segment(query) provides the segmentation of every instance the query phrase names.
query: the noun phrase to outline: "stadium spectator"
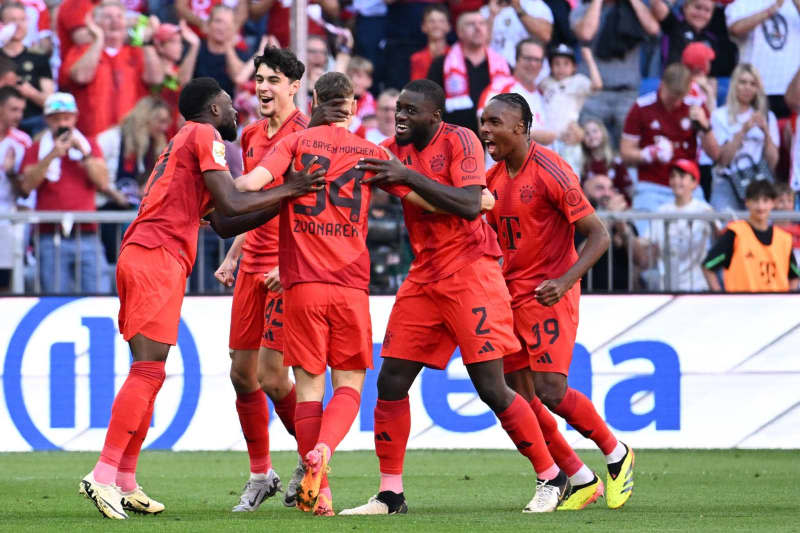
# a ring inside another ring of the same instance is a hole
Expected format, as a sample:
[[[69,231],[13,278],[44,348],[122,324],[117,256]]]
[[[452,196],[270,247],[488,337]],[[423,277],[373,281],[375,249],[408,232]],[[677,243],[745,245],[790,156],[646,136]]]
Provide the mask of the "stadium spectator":
[[[44,126],[42,106],[47,96],[55,91],[55,86],[47,57],[41,54],[30,51],[24,44],[28,28],[26,19],[27,13],[25,6],[19,3],[4,3],[0,9],[0,23],[5,24],[15,24],[17,29],[11,38],[0,50],[0,56],[10,58],[17,66],[17,73],[20,79],[20,83],[17,87],[26,100],[25,111],[22,124],[22,128],[30,134],[34,134],[41,130]]]
[[[427,37],[427,43],[425,47],[410,56],[410,80],[424,79],[434,59],[447,54],[449,47],[446,38],[451,29],[448,11],[442,4],[433,4],[425,8],[423,15],[421,30]]]
[[[161,61],[164,74],[164,79],[159,88],[154,89],[169,107],[172,115],[172,124],[167,136],[170,137],[176,133],[181,121],[181,117],[178,109],[178,99],[181,89],[192,77],[198,57],[201,42],[199,37],[190,29],[185,21],[181,20],[177,26],[169,23],[162,23],[153,36],[154,47]],[[183,40],[188,44],[184,54]]]
[[[235,84],[234,80],[245,65],[244,62],[247,58],[246,52],[236,48],[236,43],[239,37],[236,33],[234,10],[222,3],[212,8],[210,14],[207,25],[207,36],[201,43],[194,71],[194,77],[210,77],[216,79],[223,90],[230,95],[234,95]]]
[[[758,71],[752,64],[742,63],[734,70],[725,105],[715,110],[711,117],[712,133],[719,147],[715,176],[712,183],[711,204],[717,210],[740,209],[744,207],[744,191],[750,181],[756,179],[773,179],[773,172],[778,161],[779,130],[777,120],[774,113],[768,109],[767,97]]]
[[[652,220],[644,238],[654,245],[653,253],[658,260],[659,284],[650,284],[651,289],[671,291],[706,291],[708,286],[703,275],[701,265],[709,246],[711,237],[715,233],[712,222],[688,218],[695,213],[712,213],[713,209],[704,201],[693,197],[693,192],[699,186],[700,173],[696,162],[683,159],[679,159],[672,162],[669,177],[669,183],[674,195],[674,200],[659,207],[656,212],[665,214],[678,213],[687,217],[671,221]]]
[[[489,0],[488,5],[481,8],[480,13],[487,19],[491,37],[490,46],[505,58],[511,68],[515,67],[516,59],[516,45],[524,39],[534,38],[545,44],[549,43],[552,37],[553,17],[552,13],[544,0]]]
[[[381,93],[377,101],[376,122],[376,126],[365,131],[365,138],[373,143],[378,144],[387,138],[395,135],[395,117],[396,103],[399,95],[399,91],[395,89],[387,89]]]
[[[582,117],[587,118],[591,116],[602,119],[610,134],[613,143],[618,143],[625,119],[637,97],[641,79],[640,69],[641,43],[649,36],[659,35],[659,25],[642,0],[617,1],[592,0],[575,6],[570,15],[571,26],[579,42],[590,45],[603,81],[603,89],[592,95],[585,104]],[[586,73],[586,67],[581,64],[580,71]]]
[[[385,56],[391,63],[392,67],[386,69],[382,82],[384,87],[401,88],[410,80],[410,56],[426,45],[426,36],[420,32],[424,10],[433,3],[429,0],[403,0],[399,1],[387,2],[387,26]]]
[[[673,64],[665,69],[658,89],[637,99],[626,119],[620,149],[621,156],[626,163],[638,167],[638,177],[633,200],[633,209],[654,211],[661,205],[671,201],[673,196],[669,186],[669,164],[674,158],[697,161],[697,140],[699,131],[712,159],[716,154],[712,135],[708,135],[710,128],[709,119],[703,107],[687,105],[684,100],[690,87],[690,71],[681,64]]]
[[[795,205],[797,194],[787,183],[779,182],[774,184],[776,192],[775,209],[777,211],[792,212],[796,211]],[[800,223],[796,222],[785,221],[776,223],[777,226],[791,234],[792,238],[792,248],[796,261],[800,255]]]
[[[376,102],[369,90],[373,83],[373,66],[371,62],[363,57],[353,56],[348,62],[345,73],[352,82],[354,90],[354,94],[357,104],[356,113],[349,127],[350,131],[354,132],[358,130],[361,125],[363,120],[368,117],[374,117],[376,113]]]
[[[435,59],[431,65],[427,77],[444,88],[446,99],[446,106],[443,121],[469,128],[476,132],[478,131],[477,113],[478,103],[484,90],[492,83],[499,83],[510,75],[508,64],[503,57],[488,46],[487,22],[479,12],[464,12],[459,18],[456,25],[458,40],[450,49],[446,55]],[[541,68],[541,57],[537,67]]]
[[[118,123],[135,105],[137,101],[148,93],[148,86],[161,84],[164,77],[162,65],[151,41],[139,47],[126,44],[125,12],[122,4],[115,0],[106,0],[94,10],[93,17],[87,17],[86,28],[95,39],[90,43],[73,46],[64,60],[59,76],[60,87],[71,92],[75,97],[79,109],[88,110],[78,115],[78,129],[83,135],[94,136]]]
[[[31,145],[31,139],[27,134],[16,128],[22,118],[25,101],[21,93],[13,86],[0,87],[0,212],[16,211],[17,204],[16,200],[20,192],[20,185],[18,173],[25,150]],[[22,239],[19,231],[7,221],[0,221],[0,294],[10,289],[12,269],[15,261],[15,255],[21,253],[20,245]]]
[[[628,204],[632,203],[633,189],[633,182],[621,157],[615,152],[606,128],[601,119],[588,119],[582,123],[584,134],[582,145],[583,154],[583,167],[580,174],[582,182],[597,175],[608,176],[612,181],[613,187],[623,194]]]
[[[58,7],[58,15],[56,19],[56,26],[60,55],[62,59],[68,56],[71,48],[75,45],[83,45],[91,43],[94,39],[94,35],[89,30],[86,26],[86,21],[94,8],[102,3],[102,0],[63,0]]]
[[[573,49],[562,43],[550,49],[548,56],[551,71],[549,76],[543,80],[539,87],[543,97],[547,126],[554,131],[557,136],[553,149],[568,162],[576,173],[580,173],[582,162],[582,151],[580,143],[583,137],[583,132],[578,123],[580,112],[588,96],[593,92],[602,89],[602,81],[593,58],[589,47],[581,47],[582,56],[589,66],[590,78],[580,73],[576,73],[577,59]]]
[[[354,37],[354,54],[370,61],[374,67],[376,81],[380,81],[386,68],[385,53],[385,38],[387,30],[387,8],[385,0],[353,0],[353,8],[355,12]],[[376,83],[372,93],[377,96],[378,84]]]
[[[550,41],[553,45],[562,43],[574,48],[579,44],[570,26],[570,13],[572,9],[572,5],[576,3],[571,0],[544,0],[551,12],[553,16],[552,36]]]
[[[728,77],[737,63],[738,50],[735,44],[730,40],[725,20],[724,7],[715,4],[714,0],[685,0],[679,11],[672,8],[678,3],[674,0],[650,0],[650,9],[660,25],[663,34],[661,40],[661,60],[663,67],[680,61],[684,50],[690,43],[704,43],[716,53],[710,69],[710,75],[714,77]]]
[[[639,238],[635,227],[629,223],[612,220],[608,225],[611,242],[610,250],[599,259],[588,275],[581,280],[582,288],[594,291],[626,291],[637,288],[638,278],[635,274],[636,270],[647,266],[649,262],[649,243]],[[622,194],[613,187],[613,183],[608,176],[597,174],[584,181],[583,186],[584,193],[594,208],[604,214],[627,211],[630,207]],[[576,247],[580,249],[583,239],[582,235],[576,232]],[[632,248],[631,253],[632,262],[629,258],[629,248]]]
[[[26,13],[26,19],[27,31],[22,44],[26,47],[44,55],[50,55],[53,50],[53,43],[50,11],[46,2],[42,0],[20,0],[20,4],[24,6]]]
[[[701,42],[691,42],[684,49],[680,61],[690,70],[691,80],[689,92],[684,100],[689,105],[704,106],[709,113],[713,113],[716,107],[717,99],[717,79],[708,77],[712,61],[715,57],[715,52],[705,44]],[[704,198],[709,201],[711,193],[712,169],[714,162],[701,147],[698,157],[698,162],[701,176],[700,181]]]
[[[9,86],[17,86],[19,83],[19,78],[16,72],[17,66],[13,60],[0,56],[0,87]]]
[[[726,7],[726,18],[729,32],[739,46],[740,62],[753,64],[762,75],[764,87],[769,100],[769,107],[778,118],[788,117],[790,113],[783,96],[790,81],[800,65],[800,0],[736,0]]]
[[[517,60],[513,77],[498,76],[486,89],[482,94],[478,102],[478,115],[480,115],[485,104],[494,96],[501,93],[517,93],[524,97],[533,114],[532,133],[532,139],[538,143],[545,145],[549,145],[557,139],[557,133],[551,129],[549,121],[546,115],[544,100],[536,81],[539,76],[544,60],[545,51],[543,45],[534,39],[530,38],[520,41],[517,45]]]
[[[800,273],[792,251],[792,238],[789,233],[769,223],[769,218],[777,195],[773,184],[766,180],[755,180],[746,187],[745,202],[749,214],[748,219],[731,222],[707,255],[703,263],[703,272],[711,290],[718,292],[724,289],[715,273],[721,269],[725,292],[784,292],[797,290]]]
[[[239,40],[239,32],[249,15],[247,0],[174,0],[176,13],[180,19],[184,20],[189,24],[190,28],[202,38],[207,38],[210,29],[212,13],[215,7],[221,5],[225,6],[231,10],[232,18],[233,33],[237,36],[234,44],[237,44]]]
[[[291,0],[274,0],[268,13],[267,34],[276,37],[282,48],[290,47],[291,41],[290,28]],[[326,37],[326,30],[322,25],[325,19],[334,21],[338,19],[340,14],[340,7],[337,0],[309,0],[308,34]],[[348,54],[352,56],[352,45]]]
[[[75,98],[67,93],[56,92],[47,98],[44,109],[47,128],[42,136],[26,150],[21,166],[22,174],[21,190],[24,195],[37,191],[35,210],[95,211],[95,192],[109,193],[108,174],[101,151],[94,138],[85,136],[76,126],[78,119],[78,109]],[[45,293],[109,292],[110,286],[102,245],[96,235],[97,223],[83,223],[76,229],[54,224],[40,224],[39,252],[41,285]]]
[[[800,126],[798,116],[800,116],[800,67],[790,83],[785,95],[785,100],[787,104],[793,112],[793,137],[790,146],[790,161],[789,182],[793,190],[800,191]]]

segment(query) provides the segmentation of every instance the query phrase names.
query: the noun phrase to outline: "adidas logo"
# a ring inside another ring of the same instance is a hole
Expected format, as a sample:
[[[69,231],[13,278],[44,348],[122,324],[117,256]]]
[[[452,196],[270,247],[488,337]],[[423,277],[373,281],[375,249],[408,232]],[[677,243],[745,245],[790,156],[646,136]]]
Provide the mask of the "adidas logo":
[[[544,364],[552,364],[552,360],[548,352],[545,352],[537,361],[537,363]]]
[[[486,341],[483,346],[479,351],[478,354],[482,354],[491,352],[495,351],[495,350],[492,344],[488,341]]]
[[[380,433],[376,433],[375,435],[375,439],[376,441],[380,441],[391,442],[392,440],[387,432],[382,432]]]
[[[250,147],[246,155],[249,158],[253,158],[254,156],[254,151],[253,147]]]
[[[520,450],[523,450],[531,446],[533,444],[531,443],[526,441],[522,441],[518,443],[516,443],[516,447]]]

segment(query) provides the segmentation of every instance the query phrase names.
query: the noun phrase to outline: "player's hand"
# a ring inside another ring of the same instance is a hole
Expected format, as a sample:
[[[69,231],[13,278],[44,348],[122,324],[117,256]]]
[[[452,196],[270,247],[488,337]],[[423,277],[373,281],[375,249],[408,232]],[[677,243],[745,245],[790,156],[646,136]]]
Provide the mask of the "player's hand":
[[[372,158],[364,158],[360,159],[355,168],[367,172],[373,172],[374,176],[363,180],[363,183],[384,185],[401,184],[406,184],[408,177],[408,169],[394,154],[385,147],[380,147],[389,155],[390,159],[388,160]]]
[[[565,282],[560,278],[555,279],[549,279],[544,281],[535,288],[534,293],[536,300],[541,304],[545,306],[550,306],[555,305],[569,288]]]
[[[481,196],[481,212],[483,213],[488,212],[492,210],[495,204],[495,200],[494,196],[489,189],[483,188]]]
[[[332,124],[345,121],[349,118],[349,113],[345,110],[344,106],[348,100],[342,98],[337,98],[326,102],[315,105],[312,111],[309,124],[309,128],[321,125]]]
[[[318,157],[315,156],[308,162],[304,168],[299,171],[295,170],[291,163],[284,176],[286,185],[292,189],[291,195],[295,197],[302,196],[310,192],[314,192],[325,188],[326,183],[325,179],[326,169],[319,167],[311,172],[311,168],[318,162]]]
[[[282,286],[280,280],[279,272],[279,268],[275,267],[273,270],[264,275],[263,283],[265,288],[269,291],[276,292],[282,292]]]
[[[219,267],[215,272],[214,275],[217,280],[226,287],[230,287],[233,285],[235,278],[234,274],[238,261],[227,255]]]

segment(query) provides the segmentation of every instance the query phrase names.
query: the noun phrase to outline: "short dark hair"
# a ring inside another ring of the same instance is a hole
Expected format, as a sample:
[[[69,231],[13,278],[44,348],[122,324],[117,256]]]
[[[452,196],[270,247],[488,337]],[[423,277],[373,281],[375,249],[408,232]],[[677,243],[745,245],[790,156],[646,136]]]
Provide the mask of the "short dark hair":
[[[784,182],[774,182],[774,186],[777,198],[786,194],[794,195],[795,192],[788,183]]]
[[[337,72],[327,72],[321,76],[316,82],[314,88],[317,94],[317,98],[320,103],[325,102],[339,98],[346,98],[353,97],[354,93],[353,85],[351,81],[345,74]]]
[[[17,72],[17,66],[15,62],[8,57],[0,56],[0,77],[10,72]]]
[[[517,93],[501,93],[491,98],[490,102],[495,100],[519,109],[525,128],[526,133],[530,130],[532,123],[532,112],[528,103],[523,96]]]
[[[518,42],[515,48],[515,61],[519,62],[519,58],[521,54],[522,47],[526,45],[533,44],[539,46],[543,51],[546,51],[546,47],[544,43],[538,39],[531,37],[529,37]]]
[[[5,86],[0,88],[0,105],[4,105],[10,98],[16,98],[24,100],[24,97],[20,91],[16,87],[12,86]]]
[[[273,47],[265,47],[264,54],[253,57],[256,71],[258,70],[259,66],[263,64],[277,72],[284,74],[290,81],[296,81],[301,79],[305,71],[305,66],[290,49]]]
[[[179,101],[178,105],[180,113],[186,120],[190,120],[199,116],[212,99],[218,95],[222,90],[219,84],[214,78],[206,77],[200,77],[191,80],[182,90],[179,96]]]
[[[417,80],[414,80],[408,83],[403,87],[403,91],[415,92],[424,95],[426,100],[432,103],[435,107],[443,112],[445,111],[445,93],[441,86],[431,80],[425,79],[421,79]]]
[[[745,200],[755,200],[761,198],[766,198],[774,200],[778,197],[775,187],[771,181],[765,179],[763,180],[752,180],[745,190]]]
[[[431,4],[426,7],[423,11],[421,20],[424,22],[428,15],[432,13],[437,12],[441,13],[449,19],[450,16],[448,8],[442,4]]]

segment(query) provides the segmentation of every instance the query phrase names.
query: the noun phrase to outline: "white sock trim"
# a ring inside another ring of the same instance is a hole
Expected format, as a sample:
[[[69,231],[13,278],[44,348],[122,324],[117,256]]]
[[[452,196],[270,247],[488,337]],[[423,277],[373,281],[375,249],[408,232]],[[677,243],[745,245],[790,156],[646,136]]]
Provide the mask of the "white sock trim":
[[[620,461],[626,456],[627,450],[622,442],[618,441],[616,446],[613,451],[609,454],[605,456],[607,464],[615,463]]]
[[[575,474],[570,477],[570,480],[573,485],[583,485],[591,482],[595,477],[593,471],[584,464]]]

